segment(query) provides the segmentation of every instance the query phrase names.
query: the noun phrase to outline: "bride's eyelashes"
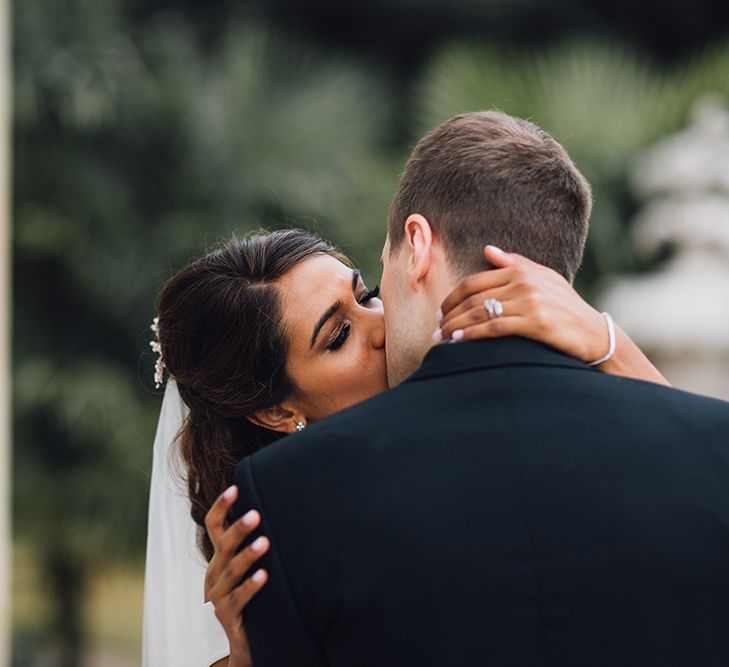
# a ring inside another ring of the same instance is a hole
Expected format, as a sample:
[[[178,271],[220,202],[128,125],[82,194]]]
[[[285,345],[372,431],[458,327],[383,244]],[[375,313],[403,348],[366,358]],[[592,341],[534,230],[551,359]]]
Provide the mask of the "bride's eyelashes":
[[[348,323],[344,323],[341,327],[336,334],[333,340],[327,344],[326,348],[329,350],[334,351],[340,348],[348,338],[351,331],[351,325]]]
[[[366,303],[379,296],[380,290],[378,285],[371,290],[367,291],[367,293],[358,300],[358,304],[362,305]]]

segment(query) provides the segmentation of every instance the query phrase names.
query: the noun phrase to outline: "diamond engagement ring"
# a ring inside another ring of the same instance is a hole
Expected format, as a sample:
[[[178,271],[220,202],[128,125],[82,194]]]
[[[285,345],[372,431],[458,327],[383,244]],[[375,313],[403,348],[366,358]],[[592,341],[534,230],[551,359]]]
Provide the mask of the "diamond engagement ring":
[[[484,301],[484,307],[489,317],[489,319],[493,319],[495,317],[501,317],[504,312],[504,308],[502,303],[500,300],[493,298],[489,298]]]

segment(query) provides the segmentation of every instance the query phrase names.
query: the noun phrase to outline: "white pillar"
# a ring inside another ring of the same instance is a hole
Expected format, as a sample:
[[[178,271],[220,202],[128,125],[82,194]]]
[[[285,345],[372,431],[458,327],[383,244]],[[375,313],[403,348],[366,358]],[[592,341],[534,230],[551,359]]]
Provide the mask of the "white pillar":
[[[10,661],[10,567],[11,550],[10,523],[10,479],[9,468],[11,445],[10,359],[11,305],[10,278],[11,274],[10,213],[11,146],[10,139],[11,80],[10,57],[10,17],[8,0],[0,0],[0,665],[8,665]]]

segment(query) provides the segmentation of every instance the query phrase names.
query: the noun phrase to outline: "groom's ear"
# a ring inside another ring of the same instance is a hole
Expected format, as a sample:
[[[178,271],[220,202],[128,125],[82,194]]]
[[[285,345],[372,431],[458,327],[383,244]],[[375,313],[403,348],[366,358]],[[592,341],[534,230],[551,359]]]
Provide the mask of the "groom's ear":
[[[408,257],[406,270],[410,287],[413,291],[417,291],[422,281],[426,277],[431,266],[432,257],[433,237],[432,229],[427,219],[420,214],[411,214],[406,220],[404,226],[405,236],[404,241],[408,253]]]
[[[276,405],[256,412],[251,415],[247,416],[248,421],[257,426],[271,430],[284,433],[291,433],[295,431],[296,421],[294,417],[294,413],[280,405]]]

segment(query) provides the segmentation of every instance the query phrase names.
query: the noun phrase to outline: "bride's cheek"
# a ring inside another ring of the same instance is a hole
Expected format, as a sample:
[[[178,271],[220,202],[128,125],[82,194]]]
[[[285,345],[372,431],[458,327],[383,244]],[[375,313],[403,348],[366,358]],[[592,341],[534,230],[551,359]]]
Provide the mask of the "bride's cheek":
[[[335,373],[337,377],[337,386],[349,392],[361,382],[362,374],[367,365],[363,353],[363,348],[360,340],[352,340],[348,349],[342,349],[337,364]]]
[[[371,348],[367,340],[362,336],[357,342],[357,349],[354,363],[355,363],[359,371],[365,371],[368,369],[371,358],[370,351],[371,353]]]

